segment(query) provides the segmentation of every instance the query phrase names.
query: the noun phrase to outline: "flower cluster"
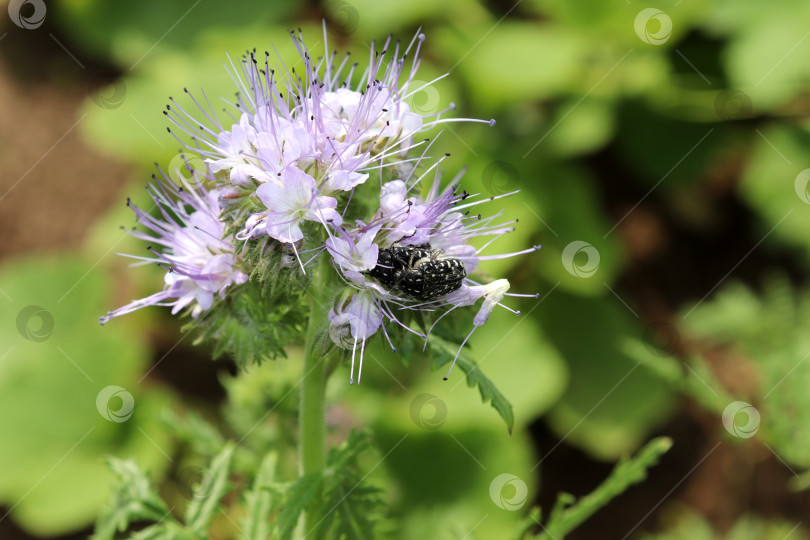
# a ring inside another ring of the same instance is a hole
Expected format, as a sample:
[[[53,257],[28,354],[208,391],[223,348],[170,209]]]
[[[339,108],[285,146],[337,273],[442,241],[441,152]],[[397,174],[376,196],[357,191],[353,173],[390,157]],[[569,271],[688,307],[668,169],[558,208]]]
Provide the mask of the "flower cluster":
[[[132,233],[162,247],[140,262],[156,262],[167,270],[165,290],[109,313],[102,322],[147,305],[172,305],[174,314],[187,306],[192,317],[199,318],[219,298],[239,293],[240,287],[280,278],[257,271],[258,261],[272,253],[280,254],[293,278],[307,276],[312,261],[326,256],[345,286],[336,296],[329,314],[329,334],[336,345],[352,351],[351,383],[359,344],[359,381],[366,341],[379,330],[394,349],[386,325],[396,325],[425,339],[433,327],[420,331],[403,321],[402,314],[416,310],[439,313],[432,325],[454,309],[482,301],[470,333],[483,324],[508,292],[509,284],[504,278],[483,285],[470,277],[481,261],[526,253],[538,248],[501,255],[483,254],[495,239],[513,230],[514,223],[470,212],[477,205],[497,198],[479,198],[458,190],[458,177],[442,190],[438,168],[443,158],[430,162],[431,143],[418,135],[448,121],[495,122],[443,116],[456,107],[428,115],[419,114],[409,106],[410,97],[424,88],[414,83],[424,34],[418,34],[404,49],[389,37],[379,52],[372,43],[368,67],[358,75],[357,65],[328,51],[321,59],[312,58],[299,33],[291,33],[303,69],[271,70],[268,52],[260,63],[255,50],[243,56],[238,70],[231,61],[230,74],[240,90],[224,124],[205,95],[200,100],[185,90],[198,111],[186,110],[173,99],[164,112],[175,124],[168,131],[205,161],[204,180],[177,187],[163,174],[149,189],[160,215],[134,208],[139,222],[149,230]],[[476,247],[479,236],[489,241]]]
[[[536,296],[509,294],[509,281],[501,279],[483,285],[468,277],[483,260],[506,258],[532,252],[540,246],[513,253],[486,255],[482,253],[497,238],[512,231],[515,221],[497,222],[499,215],[487,217],[471,213],[470,208],[510,194],[482,199],[457,191],[457,180],[441,191],[438,174],[424,199],[414,194],[424,175],[413,179],[396,179],[382,185],[379,209],[368,223],[359,222],[352,230],[341,229],[325,243],[336,266],[353,292],[338,301],[330,314],[330,334],[335,343],[354,352],[350,380],[353,381],[354,363],[358,342],[360,346],[360,374],[365,341],[381,329],[392,349],[396,350],[385,330],[385,322],[393,323],[424,338],[443,317],[458,307],[474,305],[480,299],[485,299],[473,320],[474,326],[461,345],[460,350],[475,330],[486,322],[495,306],[506,296]],[[400,321],[397,312],[403,310],[443,311],[426,333],[421,334]],[[491,239],[477,249],[469,242],[479,236]]]
[[[150,305],[171,306],[173,315],[186,307],[190,307],[190,315],[195,318],[211,307],[216,297],[224,298],[226,290],[232,285],[246,282],[249,276],[239,269],[240,261],[235,252],[233,239],[225,234],[225,226],[219,219],[218,193],[216,189],[208,191],[199,184],[193,185],[183,181],[184,186],[178,187],[161,171],[161,180],[156,180],[147,188],[159,215],[154,216],[128,201],[128,205],[134,212],[138,221],[147,231],[136,230],[129,231],[134,237],[159,245],[161,249],[147,248],[152,257],[123,255],[140,261],[134,264],[156,263],[166,269],[164,289],[148,297],[134,301],[99,318],[102,325],[111,319]]]

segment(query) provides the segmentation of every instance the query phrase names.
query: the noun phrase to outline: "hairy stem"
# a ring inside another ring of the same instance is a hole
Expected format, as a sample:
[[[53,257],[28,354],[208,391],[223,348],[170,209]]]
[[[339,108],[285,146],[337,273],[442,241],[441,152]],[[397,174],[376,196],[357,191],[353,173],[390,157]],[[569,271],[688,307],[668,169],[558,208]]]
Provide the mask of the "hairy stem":
[[[299,452],[300,476],[321,472],[326,466],[325,394],[327,375],[327,367],[326,356],[318,345],[323,336],[328,324],[327,320],[329,297],[328,277],[330,270],[327,258],[323,257],[320,266],[310,289],[313,299],[306,336],[305,351],[299,405],[299,425],[300,435]],[[305,516],[305,533],[309,533],[315,522],[310,511]]]

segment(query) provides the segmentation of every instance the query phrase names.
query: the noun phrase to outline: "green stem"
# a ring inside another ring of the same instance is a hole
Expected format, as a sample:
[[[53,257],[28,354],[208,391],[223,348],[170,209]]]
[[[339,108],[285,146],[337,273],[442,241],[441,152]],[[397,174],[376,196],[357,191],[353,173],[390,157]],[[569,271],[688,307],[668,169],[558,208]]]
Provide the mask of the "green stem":
[[[317,332],[316,328],[321,325],[316,310],[313,306],[308,328],[300,396],[299,418],[300,428],[300,452],[301,476],[323,470],[325,466],[326,449],[325,442],[325,400],[326,364],[323,357],[313,354],[314,344]]]
[[[328,283],[330,269],[326,258],[322,257],[322,262],[310,289],[313,299],[306,336],[305,349],[299,408],[299,425],[300,435],[299,452],[300,476],[322,472],[326,465],[325,388],[326,390],[327,370],[326,356],[319,350],[318,341],[322,339],[327,327],[328,302],[330,297]],[[307,533],[313,524],[311,513],[306,512],[304,526]]]

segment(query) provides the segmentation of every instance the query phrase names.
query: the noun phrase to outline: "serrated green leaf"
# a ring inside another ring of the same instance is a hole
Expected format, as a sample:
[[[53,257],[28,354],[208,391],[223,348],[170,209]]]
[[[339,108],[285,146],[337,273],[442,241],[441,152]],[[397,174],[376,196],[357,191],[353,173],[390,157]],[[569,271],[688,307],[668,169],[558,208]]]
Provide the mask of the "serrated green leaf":
[[[278,456],[274,451],[265,456],[261,464],[250,492],[246,493],[247,509],[247,515],[243,521],[243,532],[249,539],[267,539],[271,533],[270,522],[270,516],[274,494],[273,486],[278,460]]]
[[[377,520],[376,510],[382,506],[382,501],[379,495],[382,490],[364,483],[365,476],[361,477],[357,464],[358,455],[370,446],[370,438],[367,432],[359,432],[353,431],[341,446],[331,449],[327,459],[328,474],[324,476],[324,484],[321,503],[315,513],[321,517],[307,534],[312,533],[316,538],[333,539],[356,539],[375,538],[374,527]]]
[[[169,530],[162,524],[155,524],[133,534],[126,538],[129,540],[178,540],[176,536],[173,536]]]
[[[341,469],[345,467],[350,467],[356,460],[360,453],[361,453],[370,447],[371,443],[369,432],[363,431],[355,431],[353,430],[343,444],[330,450],[327,460],[329,467]]]
[[[759,294],[739,283],[731,283],[721,288],[713,298],[687,311],[684,316],[685,326],[689,333],[714,346],[733,351],[740,365],[747,365],[759,384],[745,392],[737,391],[735,397],[753,403],[761,416],[761,422],[757,423],[756,435],[769,444],[781,459],[793,466],[805,468],[810,467],[810,418],[807,413],[810,409],[810,394],[806,391],[810,380],[810,365],[806,361],[810,338],[806,330],[810,322],[810,290],[793,288],[787,276],[778,274],[767,277]]]
[[[286,356],[286,349],[291,342],[299,341],[307,320],[308,308],[304,295],[304,290],[299,287],[279,287],[271,294],[264,290],[263,285],[252,280],[234,289],[223,301],[217,303],[201,318],[188,324],[186,329],[198,331],[195,343],[210,342],[214,345],[213,355],[215,359],[226,353],[232,357],[243,370],[268,359]]]
[[[514,414],[512,406],[508,400],[497,388],[492,381],[483,374],[475,362],[468,358],[462,351],[458,356],[456,363],[459,368],[465,372],[468,387],[478,387],[483,403],[489,402],[506,423],[510,434],[514,425]],[[434,353],[432,369],[436,370],[453,361],[457,350],[453,345],[432,333],[428,339]]]
[[[217,509],[218,504],[228,488],[228,479],[233,452],[235,445],[229,442],[223,449],[212,461],[207,475],[202,482],[194,492],[193,497],[186,510],[186,526],[191,529],[194,533],[204,535],[211,520]]]
[[[129,536],[127,540],[204,540],[204,539],[192,533],[182,525],[175,521],[169,520],[163,520],[137,532]]]
[[[169,409],[164,411],[161,418],[168,429],[178,441],[187,444],[193,453],[209,458],[215,455],[224,445],[225,441],[219,430],[198,413],[192,410],[185,411],[182,417],[175,410]]]
[[[176,533],[176,528],[174,531],[170,530],[168,526],[162,523],[156,523],[127,537],[127,540],[179,540],[183,537],[177,534]]]
[[[158,521],[164,518],[169,511],[165,504],[156,492],[151,486],[149,477],[138,466],[133,460],[123,460],[115,458],[108,458],[107,464],[117,479],[115,490],[108,504],[99,517],[91,540],[113,540],[116,533],[125,531],[131,523],[145,520]]]
[[[672,439],[662,437],[653,440],[646,445],[633,457],[617,464],[607,479],[600,484],[592,493],[578,499],[568,494],[561,494],[550,514],[548,523],[544,526],[542,534],[536,536],[537,540],[548,540],[565,538],[565,536],[617,496],[625,491],[631,486],[646,479],[648,469],[657,464],[661,456],[667,452],[672,446]]]
[[[295,481],[290,487],[285,495],[285,502],[279,515],[276,523],[278,538],[283,540],[287,540],[291,538],[300,517],[303,513],[321,493],[323,488],[324,478],[322,474],[311,474],[302,477]]]

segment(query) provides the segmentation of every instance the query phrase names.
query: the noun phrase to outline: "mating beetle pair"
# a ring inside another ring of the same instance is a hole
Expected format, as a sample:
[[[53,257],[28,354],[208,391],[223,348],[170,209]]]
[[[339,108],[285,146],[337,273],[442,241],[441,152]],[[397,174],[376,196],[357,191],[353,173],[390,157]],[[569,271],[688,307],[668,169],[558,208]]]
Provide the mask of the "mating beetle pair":
[[[395,244],[391,247],[380,249],[376,266],[368,273],[386,287],[421,301],[430,301],[441,297],[459,289],[467,274],[463,263],[460,259],[444,256],[441,249],[432,249],[428,243],[421,246],[403,246]]]

